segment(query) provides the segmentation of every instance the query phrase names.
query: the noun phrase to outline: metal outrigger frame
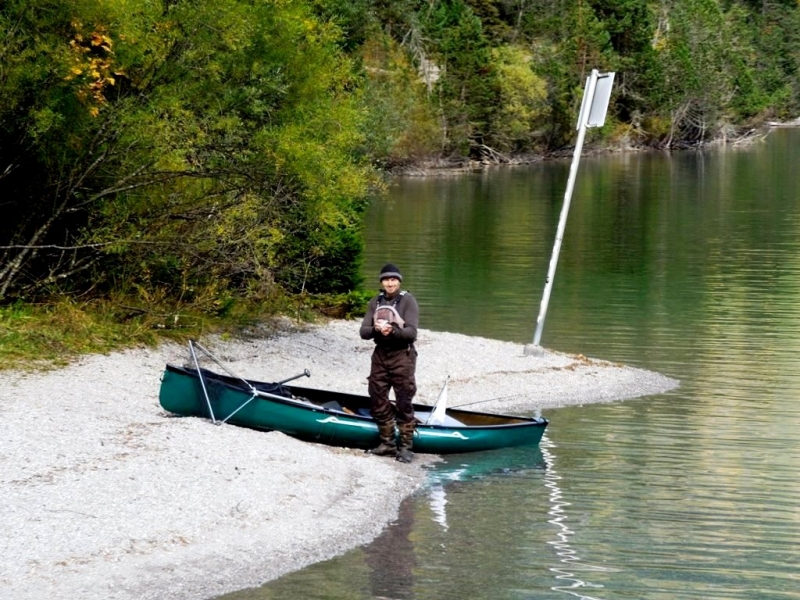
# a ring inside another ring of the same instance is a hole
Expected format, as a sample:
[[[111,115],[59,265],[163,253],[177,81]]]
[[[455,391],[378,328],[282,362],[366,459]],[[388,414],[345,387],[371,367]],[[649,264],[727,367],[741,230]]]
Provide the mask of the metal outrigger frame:
[[[222,364],[212,353],[194,340],[189,340],[188,345],[201,385],[206,402],[207,407],[213,424],[218,425],[224,424],[253,400],[258,397],[269,397],[273,398],[284,399],[274,394],[256,389],[251,383],[239,375],[233,372]],[[201,367],[200,368],[196,350],[200,351],[230,376],[243,382],[249,389],[251,396],[235,410],[223,419],[218,421],[214,413]],[[275,383],[281,385],[290,381],[303,377],[310,377],[311,373],[307,368],[300,374]]]

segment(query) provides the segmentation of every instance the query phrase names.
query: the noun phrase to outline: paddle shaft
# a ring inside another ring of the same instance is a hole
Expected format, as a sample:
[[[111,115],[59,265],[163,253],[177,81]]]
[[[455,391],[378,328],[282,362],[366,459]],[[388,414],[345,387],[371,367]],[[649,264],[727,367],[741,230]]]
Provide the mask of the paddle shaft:
[[[281,381],[277,382],[277,385],[281,385],[297,379],[301,377],[310,377],[311,375],[310,371],[307,369],[305,369],[304,372],[289,378],[285,379]]]
[[[523,394],[514,394],[506,396],[490,398],[472,402],[457,405],[453,405],[452,408],[459,408],[467,406],[495,401],[503,400],[505,399],[518,397]]]

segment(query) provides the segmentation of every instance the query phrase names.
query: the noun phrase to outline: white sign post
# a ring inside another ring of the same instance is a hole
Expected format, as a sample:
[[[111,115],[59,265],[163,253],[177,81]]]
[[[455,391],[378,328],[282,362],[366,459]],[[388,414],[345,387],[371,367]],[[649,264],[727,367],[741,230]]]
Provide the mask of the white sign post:
[[[541,355],[543,352],[539,344],[541,337],[564,232],[583,145],[586,129],[590,127],[600,127],[604,124],[612,88],[615,72],[600,73],[596,70],[592,70],[591,74],[587,79],[577,124],[578,136],[575,148],[563,204],[547,276],[536,327],[532,344],[526,345],[524,351],[524,355]]]

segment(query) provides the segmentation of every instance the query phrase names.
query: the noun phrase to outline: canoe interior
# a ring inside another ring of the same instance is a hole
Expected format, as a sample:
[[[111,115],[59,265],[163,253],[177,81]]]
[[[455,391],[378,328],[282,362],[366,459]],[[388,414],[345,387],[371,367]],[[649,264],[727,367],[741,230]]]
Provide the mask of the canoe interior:
[[[246,380],[202,369],[202,380],[194,368],[167,365],[161,384],[160,401],[163,408],[176,414],[204,417],[256,429],[278,430],[301,439],[341,446],[367,448],[375,447],[379,441],[377,426],[369,413],[369,398],[365,396],[299,386]],[[538,444],[548,423],[547,419],[486,413],[450,408],[443,425],[432,425],[425,422],[433,407],[414,403],[418,421],[415,434],[414,449],[419,452],[441,454],[459,453]]]
[[[369,409],[369,397],[363,396],[333,392],[296,386],[285,386],[290,389],[291,393],[297,397],[305,399],[315,404],[322,406],[329,402],[334,401],[343,407],[357,413],[362,408]],[[447,415],[461,424],[468,427],[506,425],[512,424],[529,423],[531,418],[485,413],[448,408],[446,411]],[[423,405],[415,403],[414,408],[416,413],[427,415],[433,407],[428,405]]]
[[[297,400],[312,404],[320,409],[352,415],[364,416],[370,405],[369,397],[360,395],[304,387],[287,384],[279,385],[274,383],[246,380],[254,387],[260,391],[281,395],[281,390],[288,394],[287,399]],[[515,424],[525,424],[538,421],[534,418],[463,410],[456,408],[448,408],[445,413],[465,427],[495,426]],[[230,387],[249,393],[249,387],[240,379],[202,369],[203,377],[211,381],[219,381]],[[196,369],[168,365],[166,369],[197,377]],[[427,415],[433,406],[414,403],[415,412]]]

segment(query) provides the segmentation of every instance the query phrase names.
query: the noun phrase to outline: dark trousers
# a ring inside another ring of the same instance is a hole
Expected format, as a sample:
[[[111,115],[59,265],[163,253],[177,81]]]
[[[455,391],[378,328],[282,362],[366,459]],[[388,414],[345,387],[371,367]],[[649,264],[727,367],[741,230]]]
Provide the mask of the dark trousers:
[[[371,402],[371,414],[378,423],[396,419],[398,424],[414,422],[414,414],[412,402],[417,390],[415,378],[416,361],[417,353],[413,345],[407,348],[395,349],[387,349],[376,347],[372,355],[368,389]],[[389,392],[392,387],[395,393],[396,405],[394,409],[389,401]]]

